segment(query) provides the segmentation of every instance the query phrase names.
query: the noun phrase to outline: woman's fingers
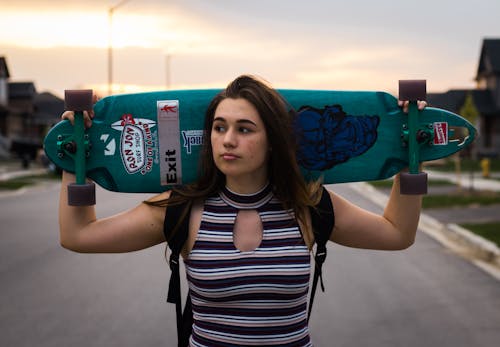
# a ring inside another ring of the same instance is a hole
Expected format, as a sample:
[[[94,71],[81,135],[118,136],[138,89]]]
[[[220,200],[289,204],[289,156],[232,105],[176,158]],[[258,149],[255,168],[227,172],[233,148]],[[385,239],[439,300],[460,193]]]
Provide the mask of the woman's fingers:
[[[398,104],[403,110],[403,112],[408,113],[409,109],[409,101],[403,101],[400,100],[399,99]],[[423,110],[426,106],[427,108],[427,102],[425,101],[417,101],[417,104],[418,110]]]
[[[90,111],[84,111],[84,123],[86,128],[90,128],[92,124],[92,120],[94,117],[94,111],[92,110]]]
[[[419,110],[423,110],[428,105],[426,101],[419,101],[417,102],[418,108]]]
[[[86,128],[90,128],[92,124],[92,120],[94,116],[94,112],[92,111],[85,111],[83,112],[84,118],[84,124]],[[61,119],[65,119],[70,121],[72,125],[73,124],[74,124],[75,113],[72,111],[66,111],[62,114]]]
[[[74,112],[72,111],[66,111],[62,114],[61,119],[65,120],[69,120],[73,125],[74,119]]]

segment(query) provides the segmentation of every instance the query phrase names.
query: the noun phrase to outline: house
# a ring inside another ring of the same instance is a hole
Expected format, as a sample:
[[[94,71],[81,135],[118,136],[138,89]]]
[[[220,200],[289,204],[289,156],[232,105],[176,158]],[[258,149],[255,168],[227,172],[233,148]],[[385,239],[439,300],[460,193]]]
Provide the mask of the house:
[[[459,114],[467,118],[472,118],[478,130],[479,135],[474,145],[474,151],[478,156],[499,157],[500,153],[500,39],[484,39],[479,59],[478,67],[475,79],[477,83],[477,88],[470,90],[450,90],[447,92],[438,94],[428,93],[428,101],[430,105],[441,108],[446,109]]]
[[[4,57],[0,57],[0,113],[3,108],[7,106],[8,101],[7,90],[7,82],[10,77],[9,71],[7,65],[6,60]]]
[[[25,162],[34,159],[38,150],[42,148],[42,141],[49,128],[59,120],[61,115],[64,110],[64,101],[61,99],[49,93],[38,93],[33,82],[14,82],[10,81],[10,76],[5,57],[0,57],[0,136],[2,147],[0,150],[0,156],[6,156],[6,152],[10,151],[22,158]]]
[[[6,119],[9,113],[8,108],[8,85],[7,83],[10,76],[6,61],[4,57],[0,57],[0,158],[6,157],[9,155],[10,145],[10,141],[5,135]]]

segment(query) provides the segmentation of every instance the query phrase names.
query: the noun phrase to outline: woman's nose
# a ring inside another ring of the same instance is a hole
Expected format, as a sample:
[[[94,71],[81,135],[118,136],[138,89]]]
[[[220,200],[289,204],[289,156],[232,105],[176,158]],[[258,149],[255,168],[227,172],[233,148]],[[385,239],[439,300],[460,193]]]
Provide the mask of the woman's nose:
[[[236,140],[235,133],[232,129],[228,129],[224,135],[224,142],[223,142],[225,147],[234,147],[236,144]]]

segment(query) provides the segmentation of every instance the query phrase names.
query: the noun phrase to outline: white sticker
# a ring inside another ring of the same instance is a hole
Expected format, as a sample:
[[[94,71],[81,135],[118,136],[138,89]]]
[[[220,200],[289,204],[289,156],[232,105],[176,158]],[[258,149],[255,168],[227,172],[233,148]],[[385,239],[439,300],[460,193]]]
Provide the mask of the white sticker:
[[[157,101],[158,136],[159,146],[160,171],[161,179],[161,185],[165,185],[180,184],[182,181],[182,169],[180,143],[179,114],[179,104],[178,100],[167,100],[165,101]]]
[[[152,129],[156,126],[156,121],[143,118],[136,118],[131,114],[124,114],[119,121],[115,122],[111,125],[113,129],[121,132],[119,153],[120,153],[124,167],[129,174],[140,173],[144,175],[152,171],[155,154],[155,135]],[[116,150],[116,143],[114,139],[108,142],[108,138],[105,133],[100,139],[106,143],[105,151],[105,155],[113,155]]]

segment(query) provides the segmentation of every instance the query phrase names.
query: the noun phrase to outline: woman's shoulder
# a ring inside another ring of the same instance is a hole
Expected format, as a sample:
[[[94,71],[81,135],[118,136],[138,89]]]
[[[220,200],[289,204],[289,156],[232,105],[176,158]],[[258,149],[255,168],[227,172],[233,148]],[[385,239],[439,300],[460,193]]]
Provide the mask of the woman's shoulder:
[[[152,197],[147,200],[147,202],[154,204],[165,202],[171,197],[172,191],[173,190],[168,190],[164,192],[163,192]]]

